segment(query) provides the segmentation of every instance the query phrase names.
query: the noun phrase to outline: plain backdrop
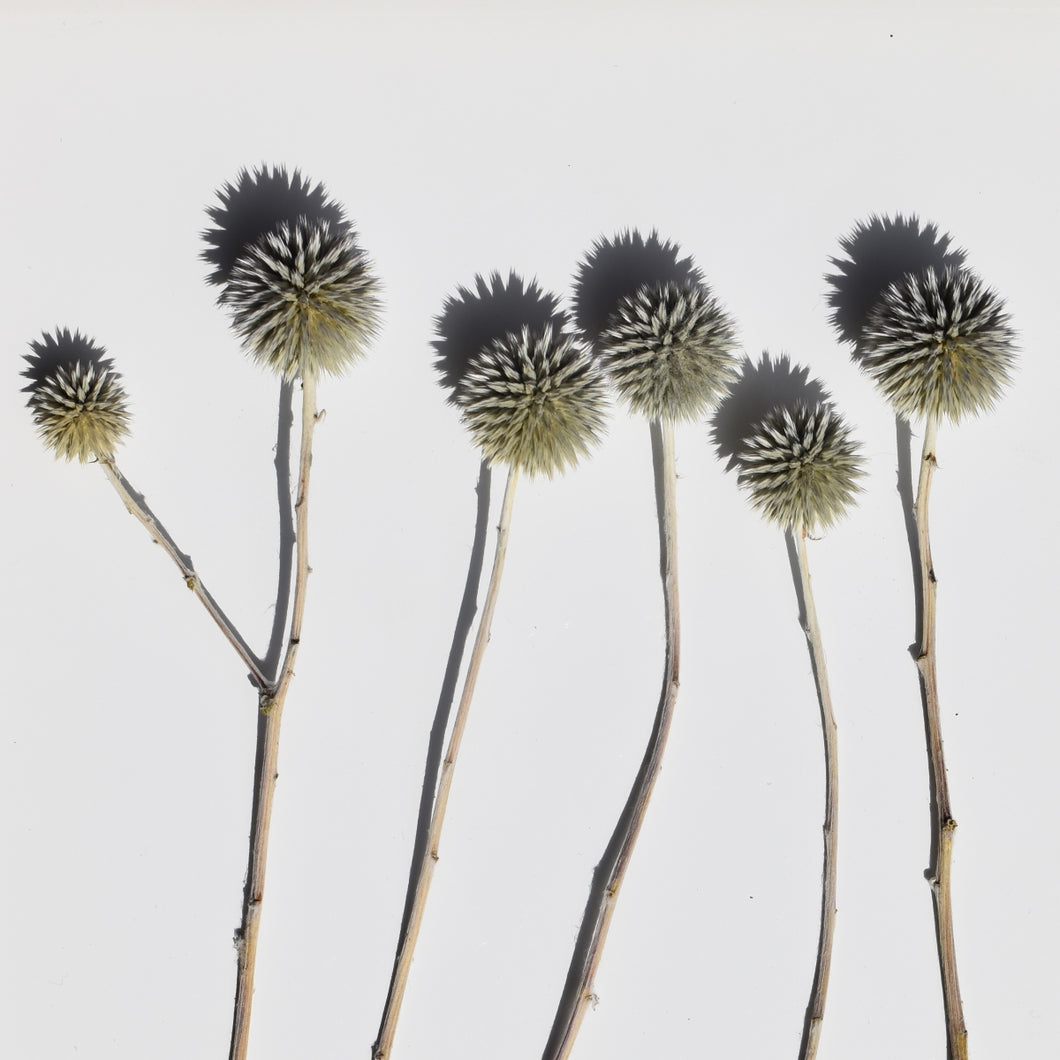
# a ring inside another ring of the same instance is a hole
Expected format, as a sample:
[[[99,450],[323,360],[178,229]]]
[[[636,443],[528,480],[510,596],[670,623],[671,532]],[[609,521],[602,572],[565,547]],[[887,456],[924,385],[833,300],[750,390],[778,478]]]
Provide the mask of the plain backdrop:
[[[397,940],[428,741],[474,538],[479,457],[437,380],[430,343],[443,300],[480,273],[511,269],[568,299],[573,271],[597,237],[654,228],[692,254],[738,323],[744,354],[785,353],[823,380],[862,440],[869,473],[858,509],[809,548],[841,734],[839,922],[821,1060],[941,1059],[945,1040],[930,898],[928,769],[914,664],[911,570],[897,492],[894,418],[831,331],[825,277],[841,237],[872,214],[916,214],[946,230],[1007,302],[1022,346],[1015,384],[991,415],[942,430],[933,510],[943,722],[957,832],[954,886],[957,949],[973,1058],[1048,1056],[1055,1047],[1058,973],[1056,607],[1057,194],[1060,13],[1048,2],[569,3],[0,2],[0,15],[3,521],[3,726],[0,732],[0,1055],[17,1060],[183,1060],[226,1056],[250,800],[256,699],[238,659],[95,467],[56,463],[35,438],[18,377],[29,342],[59,325],[82,329],[109,349],[131,394],[135,429],[118,459],[250,642],[263,651],[277,591],[276,382],[242,355],[200,259],[206,207],[243,166],[295,166],[346,205],[385,285],[386,324],[368,359],[321,387],[311,531],[312,580],[299,668],[285,716],[251,1047],[253,1060],[370,1056]],[[616,407],[599,451],[566,477],[521,483],[497,616],[470,720],[394,1060],[541,1056],[590,883],[644,749],[662,674],[662,610],[648,425]],[[796,1057],[818,930],[823,774],[819,715],[782,535],[752,513],[699,422],[677,432],[683,675],[671,745],[617,912],[575,1057]],[[488,551],[504,483],[496,471]]]

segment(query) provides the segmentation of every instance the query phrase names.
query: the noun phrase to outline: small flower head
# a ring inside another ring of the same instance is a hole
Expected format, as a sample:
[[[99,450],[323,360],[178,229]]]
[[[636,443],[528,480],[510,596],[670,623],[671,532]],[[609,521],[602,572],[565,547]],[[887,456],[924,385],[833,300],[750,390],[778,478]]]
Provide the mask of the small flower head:
[[[303,216],[291,221],[283,221],[245,248],[232,269],[219,300],[232,311],[233,325],[250,355],[288,380],[300,375],[338,374],[365,353],[378,328],[379,312],[378,283],[370,268],[368,260],[349,227]]]
[[[736,375],[735,329],[731,320],[704,284],[690,280],[644,284],[621,302],[596,344],[603,363],[620,395],[634,411],[650,418],[695,419],[717,400]]]
[[[869,316],[863,339],[862,365],[899,414],[907,418],[923,417],[948,418],[953,422],[991,408],[1009,382],[1015,359],[1015,336],[1001,298],[968,269],[952,268],[930,269],[906,276],[889,286]]]
[[[604,421],[606,390],[602,375],[587,351],[572,337],[548,324],[537,330],[527,326],[485,345],[471,360],[454,393],[454,401],[462,410],[462,418],[489,463],[504,462],[532,474],[543,473],[548,476],[574,465],[598,440]]]
[[[860,490],[857,482],[864,474],[859,445],[852,438],[849,428],[829,403],[824,401],[814,404],[799,403],[775,408],[763,418],[747,439],[738,459],[739,485],[747,490],[752,506],[784,529],[804,528],[809,531],[830,526],[842,516]]]
[[[31,381],[22,391],[29,394],[27,402],[42,441],[59,458],[87,460],[110,457],[127,433],[130,418],[125,390],[104,348],[77,332],[57,329],[54,335],[45,333],[40,341],[30,343],[33,353],[26,356],[27,366],[22,374]]]

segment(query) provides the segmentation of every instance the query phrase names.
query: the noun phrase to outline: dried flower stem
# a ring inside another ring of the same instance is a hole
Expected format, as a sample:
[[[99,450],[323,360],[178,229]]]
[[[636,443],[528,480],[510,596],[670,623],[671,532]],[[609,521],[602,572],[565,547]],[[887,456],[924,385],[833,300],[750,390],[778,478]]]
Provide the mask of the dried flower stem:
[[[657,429],[660,440],[660,521],[661,571],[664,595],[666,646],[663,684],[653,729],[638,773],[620,818],[611,846],[618,845],[603,886],[600,890],[595,909],[586,911],[586,920],[592,917],[591,934],[586,947],[577,947],[550,1037],[543,1054],[543,1060],[565,1060],[570,1055],[587,1008],[595,999],[594,982],[620,889],[657,779],[671,725],[679,684],[680,633],[677,564],[676,513],[676,469],[673,419],[665,418],[653,422],[653,441]]]
[[[145,527],[155,543],[160,545],[178,567],[186,584],[196,595],[251,673],[260,690],[266,690],[270,684],[258,661],[242,638],[218,606],[194,569],[189,556],[182,553],[145,505],[143,496],[134,492],[127,480],[118,469],[112,455],[99,458],[99,463],[107,477],[123,501],[128,511]]]
[[[956,822],[952,816],[943,750],[936,670],[936,609],[937,581],[933,567],[929,535],[929,495],[936,459],[938,417],[929,415],[926,423],[915,508],[921,589],[921,637],[916,661],[922,686],[935,814],[931,863],[933,874],[931,885],[935,908],[936,929],[946,1017],[949,1060],[968,1060],[967,1034],[958,980],[951,903],[951,863]]]
[[[806,548],[806,526],[796,526],[791,532],[797,554],[803,607],[803,627],[809,649],[817,688],[823,731],[826,775],[826,805],[823,832],[824,851],[820,932],[816,967],[800,1056],[800,1060],[815,1060],[823,1024],[834,937],[836,913],[838,790],[837,728],[832,706],[822,639],[814,600]]]
[[[248,1048],[257,946],[264,890],[270,825],[276,785],[281,718],[285,701],[292,679],[301,637],[309,569],[308,556],[308,505],[313,433],[318,417],[316,406],[316,377],[310,373],[302,379],[302,409],[298,488],[295,506],[296,526],[296,572],[291,624],[286,651],[276,685],[261,695],[262,723],[259,727],[258,766],[256,770],[249,857],[241,924],[237,936],[237,979],[229,1060],[245,1060]]]
[[[506,554],[518,468],[514,463],[510,468],[497,529],[497,539],[493,567],[452,732],[442,768],[424,855],[418,874],[414,899],[392,977],[377,1039],[372,1048],[372,1060],[387,1060],[390,1055],[435,866],[438,860],[440,839],[457,759],[482,658],[488,641]]]

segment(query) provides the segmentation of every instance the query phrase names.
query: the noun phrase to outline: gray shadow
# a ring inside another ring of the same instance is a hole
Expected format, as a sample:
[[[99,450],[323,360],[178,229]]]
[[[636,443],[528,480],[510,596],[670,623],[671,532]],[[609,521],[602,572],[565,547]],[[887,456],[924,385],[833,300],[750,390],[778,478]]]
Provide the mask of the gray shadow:
[[[263,164],[253,171],[241,170],[234,182],[226,182],[216,193],[219,203],[205,210],[215,226],[200,233],[207,246],[201,256],[213,268],[206,280],[212,285],[221,286],[227,282],[236,263],[246,247],[281,223],[302,217],[327,221],[333,231],[347,232],[351,227],[340,204],[331,198],[322,184],[313,185],[295,169],[289,174],[284,166],[270,168]]]
[[[415,836],[405,900],[386,1006],[390,1004],[404,940],[408,932],[416,890],[420,880],[423,860],[426,855],[439,775],[445,746],[444,742],[467,642],[477,610],[477,602],[483,566],[489,518],[492,472],[487,462],[482,460],[477,485],[477,509],[471,556],[428,742]],[[383,1028],[382,1022],[371,1052],[375,1055]]]
[[[496,271],[487,278],[476,274],[473,290],[462,286],[444,302],[442,311],[435,321],[436,338],[432,343],[435,353],[435,365],[449,402],[453,404],[453,394],[466,373],[471,359],[495,339],[519,333],[528,325],[535,333],[551,322],[557,331],[566,329],[566,315],[560,311],[558,296],[542,290],[534,279],[528,283],[512,271],[506,280]]]
[[[791,406],[801,402],[811,406],[829,400],[829,394],[818,380],[810,377],[808,367],[793,365],[787,355],[775,356],[764,350],[758,364],[752,363],[749,358],[744,358],[736,381],[718,405],[711,418],[711,440],[720,459],[726,462],[726,471],[737,470],[747,440],[757,429],[763,418],[778,407]]]
[[[932,223],[922,224],[914,214],[907,218],[900,214],[893,218],[873,215],[866,221],[859,222],[851,232],[839,240],[843,256],[828,259],[837,271],[825,277],[828,287],[827,302],[832,310],[830,319],[841,340],[852,344],[854,361],[861,360],[860,340],[870,313],[886,289],[907,274],[937,268],[962,265],[966,255],[963,249],[951,248],[951,238]]]
[[[690,257],[680,257],[680,249],[675,243],[663,241],[654,230],[646,238],[634,229],[609,238],[599,237],[577,270],[573,286],[574,322],[587,341],[595,345],[608,325],[609,319],[625,298],[631,297],[644,285],[670,282],[704,284],[703,276]]]

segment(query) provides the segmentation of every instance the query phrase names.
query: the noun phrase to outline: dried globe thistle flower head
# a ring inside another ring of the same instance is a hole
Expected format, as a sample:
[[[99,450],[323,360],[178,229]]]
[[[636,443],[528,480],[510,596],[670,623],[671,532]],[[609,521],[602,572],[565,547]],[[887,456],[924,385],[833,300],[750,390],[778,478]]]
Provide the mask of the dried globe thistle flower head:
[[[831,321],[841,340],[855,345],[854,358],[860,357],[860,340],[870,313],[888,287],[908,274],[931,268],[957,267],[963,264],[966,255],[962,249],[951,247],[952,239],[933,223],[922,223],[914,214],[907,218],[899,213],[894,217],[872,215],[866,222],[859,222],[849,234],[839,241],[843,256],[829,259],[837,271],[825,277],[829,286],[827,301],[832,310]]]
[[[287,380],[300,376],[341,373],[366,352],[369,341],[377,334],[380,313],[379,284],[351,229],[304,216],[281,223],[247,247],[235,264],[219,298],[232,312],[233,326],[249,354]]]
[[[472,357],[454,392],[454,401],[462,410],[462,418],[489,463],[501,462],[533,474],[542,473],[548,476],[572,466],[598,442],[606,407],[605,381],[593,360],[573,336],[548,323],[537,330],[525,325],[520,331],[493,340]]]
[[[864,476],[863,459],[848,427],[829,402],[822,401],[815,404],[799,403],[775,408],[763,418],[745,440],[743,450],[738,456],[738,482],[747,492],[753,507],[785,530],[803,528],[808,532],[834,524],[846,511],[860,490],[858,480]]]
[[[681,283],[667,282],[642,285],[633,295],[623,299],[596,344],[604,364],[618,392],[634,411],[652,419],[692,420],[703,414],[721,395],[736,375],[736,338],[734,324],[705,285],[691,280]]]
[[[863,354],[860,363],[899,414],[909,419],[920,416],[932,419],[947,418],[954,422],[992,407],[1009,382],[1015,359],[1015,334],[1001,298],[968,269],[948,267],[910,274],[889,286],[869,316],[862,340]]]
[[[127,434],[130,417],[125,389],[104,348],[78,332],[57,329],[54,335],[45,332],[41,340],[29,343],[34,353],[26,355],[27,366],[22,374],[31,381],[22,391],[29,394],[27,402],[40,437],[58,458],[78,459],[83,463],[91,459],[110,457]]]

